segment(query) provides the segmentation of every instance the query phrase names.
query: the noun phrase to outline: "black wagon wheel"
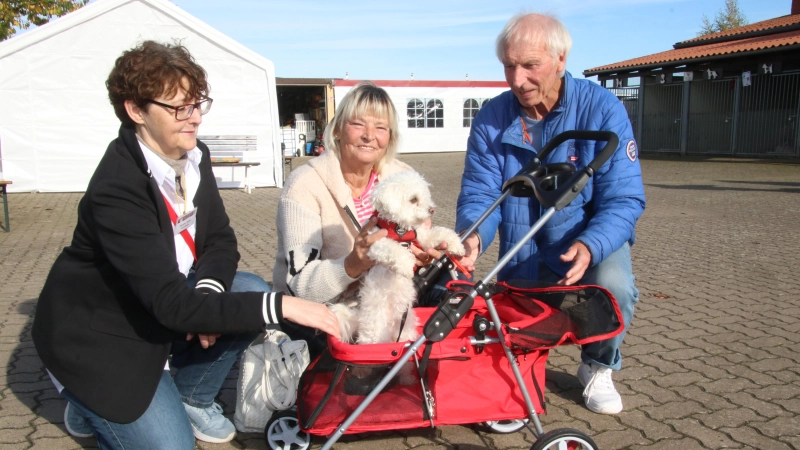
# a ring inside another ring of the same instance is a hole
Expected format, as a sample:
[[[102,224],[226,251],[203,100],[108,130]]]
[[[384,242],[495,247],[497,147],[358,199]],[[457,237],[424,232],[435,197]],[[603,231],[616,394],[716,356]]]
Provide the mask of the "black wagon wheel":
[[[307,450],[310,445],[310,435],[304,432],[300,429],[296,411],[290,410],[277,412],[272,415],[265,428],[265,439],[272,450]]]
[[[584,433],[574,429],[564,428],[550,431],[540,436],[535,442],[530,450],[598,450],[598,447],[590,437]]]

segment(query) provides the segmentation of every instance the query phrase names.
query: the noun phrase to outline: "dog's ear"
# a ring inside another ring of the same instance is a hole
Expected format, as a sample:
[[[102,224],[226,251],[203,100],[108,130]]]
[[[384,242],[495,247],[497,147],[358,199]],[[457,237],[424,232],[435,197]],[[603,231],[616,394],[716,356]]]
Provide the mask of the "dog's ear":
[[[390,208],[391,204],[396,201],[397,198],[402,195],[402,190],[400,184],[389,180],[378,184],[371,199],[374,209],[380,213],[386,211]]]

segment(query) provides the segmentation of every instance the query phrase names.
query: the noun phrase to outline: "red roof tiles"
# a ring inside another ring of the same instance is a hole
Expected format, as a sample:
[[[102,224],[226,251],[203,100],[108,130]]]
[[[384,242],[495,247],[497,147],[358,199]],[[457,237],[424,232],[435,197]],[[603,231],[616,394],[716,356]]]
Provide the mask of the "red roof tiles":
[[[733,36],[756,31],[762,31],[791,25],[800,24],[800,15],[787,15],[735,28],[716,33],[714,33],[679,42],[676,45],[691,43],[701,43],[708,40],[728,36]]]
[[[605,72],[613,72],[621,70],[635,70],[665,65],[676,66],[701,61],[708,58],[762,50],[800,45],[800,14],[784,16],[756,23],[737,28],[684,41],[675,44],[675,49],[588,69],[582,73],[586,76],[590,76]],[[786,27],[788,31],[781,31]]]

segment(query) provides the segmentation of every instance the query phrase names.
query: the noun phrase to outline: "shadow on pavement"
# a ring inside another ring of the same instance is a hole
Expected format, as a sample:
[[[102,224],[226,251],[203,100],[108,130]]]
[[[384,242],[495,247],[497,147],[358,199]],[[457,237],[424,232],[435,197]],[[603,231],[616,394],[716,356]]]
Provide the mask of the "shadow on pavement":
[[[782,188],[772,189],[754,188],[732,187],[728,187],[713,185],[697,185],[693,184],[689,185],[675,185],[653,184],[645,183],[645,186],[667,189],[680,190],[714,191],[729,191],[752,192],[766,192],[789,193],[800,193],[800,187],[796,188]],[[761,184],[769,184],[765,182]]]
[[[21,316],[25,316],[26,320],[19,335],[18,343],[6,368],[9,389],[19,402],[27,407],[30,411],[51,424],[55,425],[66,434],[66,430],[63,425],[63,417],[65,402],[53,385],[36,351],[32,341],[31,332],[32,325],[38,299],[21,300],[16,306],[16,312]],[[90,445],[95,442],[93,438],[88,439],[74,439],[78,445]],[[14,411],[7,411],[9,415]]]

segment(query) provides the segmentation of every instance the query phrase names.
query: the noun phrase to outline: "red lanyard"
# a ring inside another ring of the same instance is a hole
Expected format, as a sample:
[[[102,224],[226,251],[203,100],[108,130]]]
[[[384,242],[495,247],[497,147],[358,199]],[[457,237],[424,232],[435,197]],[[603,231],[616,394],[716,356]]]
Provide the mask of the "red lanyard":
[[[523,137],[523,144],[527,143],[526,142],[526,140],[528,144],[532,144],[532,141],[527,130],[526,124],[525,123],[522,117],[520,117],[521,127],[522,125]]]
[[[188,246],[193,256],[195,264],[197,261],[196,250],[195,243],[188,229],[184,229],[180,234]],[[166,196],[162,193],[171,221],[174,226],[177,224],[177,220],[178,216],[172,207]]]

